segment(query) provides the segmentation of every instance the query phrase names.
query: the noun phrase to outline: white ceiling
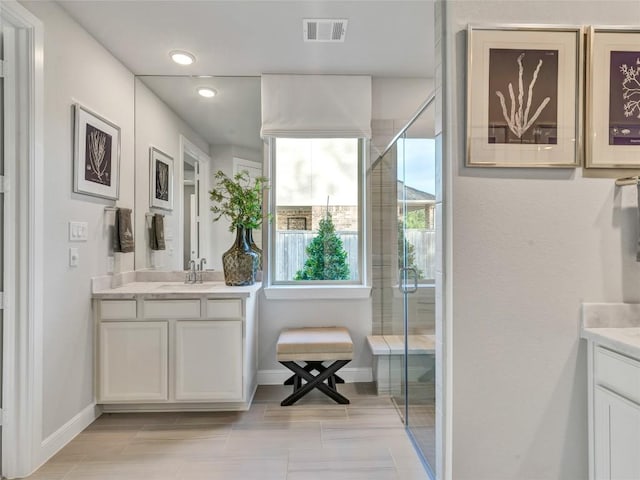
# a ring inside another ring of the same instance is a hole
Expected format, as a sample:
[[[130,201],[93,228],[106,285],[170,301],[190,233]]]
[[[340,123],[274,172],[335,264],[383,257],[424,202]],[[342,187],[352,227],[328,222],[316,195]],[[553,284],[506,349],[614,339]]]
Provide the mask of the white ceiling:
[[[235,0],[228,1],[144,0],[70,0],[57,2],[81,25],[136,75],[167,75],[258,76],[263,73],[367,74],[376,77],[434,77],[434,28],[433,0],[351,1],[324,0],[255,1]],[[145,79],[145,83],[179,113],[210,143],[234,142],[242,134],[237,130],[257,123],[258,118],[239,120],[237,125],[230,125],[228,116],[225,135],[218,128],[225,120],[202,105],[216,106],[218,112],[244,112],[260,116],[254,93],[226,98],[218,87],[219,95],[209,101],[195,97],[188,79],[171,80]],[[348,26],[344,43],[304,43],[302,23],[304,18],[347,18]],[[178,66],[169,59],[169,52],[175,49],[187,50],[196,56],[196,63],[187,67]],[[256,87],[247,81],[242,84],[253,93]],[[181,85],[190,88],[189,92],[181,91]]]

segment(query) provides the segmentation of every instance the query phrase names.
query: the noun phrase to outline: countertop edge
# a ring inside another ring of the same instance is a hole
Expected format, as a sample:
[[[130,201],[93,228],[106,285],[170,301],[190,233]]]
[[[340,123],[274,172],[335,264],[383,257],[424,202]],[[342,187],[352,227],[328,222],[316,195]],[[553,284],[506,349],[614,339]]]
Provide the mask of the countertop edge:
[[[190,299],[213,298],[249,298],[254,292],[247,291],[243,292],[165,292],[159,293],[139,292],[140,293],[131,292],[123,293],[103,291],[105,292],[96,292],[92,294],[92,298],[97,300],[104,299],[134,299],[138,298],[145,299]]]
[[[91,296],[94,299],[134,299],[138,298],[151,299],[181,299],[192,298],[196,299],[207,298],[247,298],[258,293],[262,287],[261,283],[256,282],[252,285],[242,286],[236,286],[216,285],[209,288],[199,288],[192,290],[181,284],[177,284],[175,290],[170,288],[161,291],[157,290],[155,285],[159,286],[161,285],[166,287],[166,283],[160,282],[132,282],[118,287],[110,288],[96,289],[92,291]]]
[[[632,357],[636,359],[640,359],[640,344],[635,343],[611,336],[615,333],[620,334],[626,328],[622,327],[613,327],[609,328],[584,328],[581,333],[581,337],[596,344],[623,354]]]

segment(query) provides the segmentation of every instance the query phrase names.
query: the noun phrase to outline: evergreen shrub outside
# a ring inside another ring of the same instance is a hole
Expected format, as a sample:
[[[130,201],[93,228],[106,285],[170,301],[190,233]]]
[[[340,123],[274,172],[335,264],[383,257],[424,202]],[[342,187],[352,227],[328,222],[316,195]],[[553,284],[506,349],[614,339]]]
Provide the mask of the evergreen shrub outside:
[[[342,241],[335,232],[335,227],[332,220],[331,214],[327,212],[325,218],[320,220],[318,235],[311,241],[306,250],[308,257],[303,268],[296,273],[294,280],[348,280],[350,276],[347,260],[347,253],[343,247]]]

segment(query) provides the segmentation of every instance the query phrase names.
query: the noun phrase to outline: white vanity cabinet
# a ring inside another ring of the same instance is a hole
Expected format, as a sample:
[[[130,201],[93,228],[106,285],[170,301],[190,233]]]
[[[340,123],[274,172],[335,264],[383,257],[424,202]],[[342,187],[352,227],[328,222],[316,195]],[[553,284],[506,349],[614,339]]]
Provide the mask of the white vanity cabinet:
[[[225,400],[238,401],[242,399],[243,335],[243,321],[242,303],[239,299],[216,300],[207,299],[206,304],[206,320],[194,321],[176,321],[175,332],[175,399],[181,401],[206,400]]]
[[[640,480],[640,303],[583,303],[581,337],[587,341],[589,480]]]
[[[596,479],[603,479],[620,480],[625,479],[634,480],[640,478],[640,406],[608,391],[597,387],[594,393],[594,410],[595,416],[594,427],[595,455],[594,462]]]
[[[175,332],[175,399],[179,401],[192,401],[227,400],[238,401],[242,399],[242,322],[237,320],[220,320],[216,321],[177,321]]]
[[[596,345],[593,351],[593,458],[594,478],[598,480],[631,480],[640,479],[640,362],[632,358]]]
[[[168,401],[168,322],[136,322],[114,321],[100,323],[99,340],[99,401],[105,402],[118,401]]]
[[[257,339],[255,291],[229,298],[203,295],[166,295],[161,298],[138,295],[130,299],[113,299],[102,297],[94,300],[97,324],[96,335],[96,400],[107,411],[198,409],[248,409],[257,384]]]

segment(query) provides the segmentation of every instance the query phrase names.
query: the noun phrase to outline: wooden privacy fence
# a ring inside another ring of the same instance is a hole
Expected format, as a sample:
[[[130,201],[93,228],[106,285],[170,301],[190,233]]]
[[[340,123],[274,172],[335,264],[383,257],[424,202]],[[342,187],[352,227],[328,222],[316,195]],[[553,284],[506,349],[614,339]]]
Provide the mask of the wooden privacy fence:
[[[276,234],[276,280],[281,281],[293,280],[296,273],[302,269],[307,258],[306,249],[309,244],[317,234],[316,232],[293,230],[278,230]],[[406,231],[406,238],[414,247],[416,265],[418,269],[422,271],[423,278],[430,279],[435,278],[435,266],[434,262],[435,250],[435,232],[431,230],[422,230],[412,229]],[[354,232],[336,232],[343,243],[343,247],[347,254],[347,262],[349,266],[350,277],[353,281],[358,278],[358,235]],[[394,253],[397,249],[397,245],[384,245],[383,248],[392,250]]]
[[[410,244],[414,246],[415,258],[416,267],[422,272],[422,279],[435,279],[435,231],[423,229],[407,229],[405,233],[405,238]]]

